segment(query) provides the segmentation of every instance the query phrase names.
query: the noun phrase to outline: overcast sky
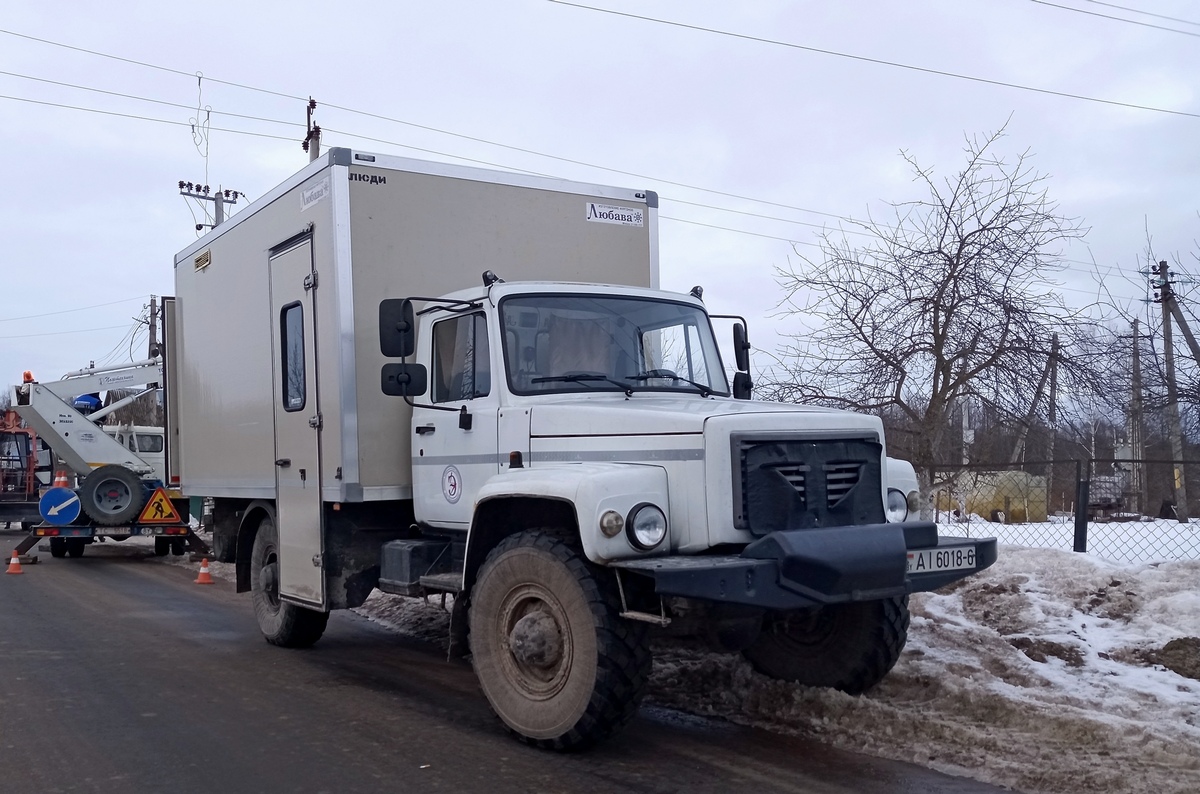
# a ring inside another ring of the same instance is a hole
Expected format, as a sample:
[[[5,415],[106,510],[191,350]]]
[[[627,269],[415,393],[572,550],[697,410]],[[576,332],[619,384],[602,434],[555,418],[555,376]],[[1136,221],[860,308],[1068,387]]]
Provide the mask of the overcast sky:
[[[999,151],[1011,158],[1028,149],[1061,211],[1091,227],[1085,243],[1064,251],[1063,298],[1075,306],[1095,301],[1097,268],[1109,291],[1144,313],[1146,231],[1158,255],[1197,271],[1200,158],[1200,3],[1163,0],[945,0],[729,3],[712,0],[585,0],[591,7],[544,0],[440,0],[436,2],[125,2],[63,5],[0,0],[0,145],[4,163],[0,203],[0,384],[17,382],[25,368],[47,381],[84,365],[143,356],[146,336],[129,336],[150,295],[173,294],[172,256],[195,239],[202,210],[177,194],[180,178],[262,195],[308,162],[299,145],[309,95],[328,145],[546,174],[580,181],[656,190],[661,196],[662,287],[684,291],[701,283],[710,310],[747,315],[755,345],[770,352],[797,323],[773,316],[780,297],[774,270],[812,247],[819,229],[923,195],[898,155],[903,150],[947,177],[961,166],[964,135],[1008,128]],[[209,123],[207,139],[193,140],[193,119]]]

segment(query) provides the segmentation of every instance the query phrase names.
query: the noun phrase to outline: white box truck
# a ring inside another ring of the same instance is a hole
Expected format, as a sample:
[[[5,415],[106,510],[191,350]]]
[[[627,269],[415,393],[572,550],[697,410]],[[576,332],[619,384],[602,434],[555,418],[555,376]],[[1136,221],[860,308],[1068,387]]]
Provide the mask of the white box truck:
[[[169,457],[184,495],[213,498],[214,548],[220,559],[236,563],[238,591],[251,591],[262,633],[275,645],[308,646],[320,639],[330,610],[359,606],[374,588],[403,595],[455,594],[452,631],[469,632],[469,650],[485,696],[506,727],[525,742],[558,750],[584,746],[617,732],[635,713],[650,671],[649,632],[657,628],[699,636],[746,657],[766,675],[859,693],[883,678],[907,639],[907,594],[948,584],[994,562],[995,540],[940,537],[932,523],[907,520],[906,494],[889,488],[889,470],[910,489],[911,467],[888,459],[880,420],[859,414],[751,400],[744,324],[733,324],[736,372],[730,383],[699,288],[686,295],[659,291],[656,194],[433,163],[338,148],[331,151],[175,257],[176,297],[165,302]]]

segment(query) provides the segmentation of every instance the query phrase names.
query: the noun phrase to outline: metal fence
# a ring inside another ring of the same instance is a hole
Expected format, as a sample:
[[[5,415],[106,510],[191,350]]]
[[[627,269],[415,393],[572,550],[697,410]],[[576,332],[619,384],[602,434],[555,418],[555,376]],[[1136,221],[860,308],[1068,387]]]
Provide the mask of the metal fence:
[[[934,518],[948,533],[973,537],[993,536],[1007,544],[1088,552],[1110,560],[1126,562],[1200,558],[1200,484],[1191,486],[1192,473],[1200,478],[1200,461],[1117,460],[1028,461],[1016,464],[939,465],[932,470],[932,507]],[[1188,483],[1188,503],[1176,506],[1176,482]],[[1184,509],[1189,520],[1179,520]]]

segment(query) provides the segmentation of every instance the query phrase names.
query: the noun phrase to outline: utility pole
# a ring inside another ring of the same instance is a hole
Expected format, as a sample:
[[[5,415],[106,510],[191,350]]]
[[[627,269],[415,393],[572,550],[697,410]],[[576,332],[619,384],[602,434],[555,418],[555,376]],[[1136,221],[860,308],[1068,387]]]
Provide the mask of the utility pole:
[[[198,200],[214,202],[214,224],[197,223],[194,228],[199,232],[206,228],[215,228],[225,221],[225,204],[236,204],[238,199],[243,195],[240,191],[218,188],[214,195],[209,196],[210,190],[208,185],[180,180],[178,186],[180,195]]]
[[[313,113],[316,108],[317,104],[314,99],[310,98],[307,108],[307,131],[306,136],[301,145],[303,150],[309,154],[310,162],[318,159],[320,151],[320,144],[321,128],[317,125],[313,125]]]
[[[1046,475],[1047,516],[1053,515],[1050,509],[1050,502],[1053,494],[1057,424],[1058,370],[1059,346],[1059,338],[1056,332],[1052,337],[1048,415],[1049,433],[1049,439],[1047,455],[1048,467]]]
[[[158,305],[156,296],[152,295],[150,298],[148,358],[155,358],[158,354],[160,348],[158,342],[157,323]]]
[[[1166,412],[1173,459],[1173,489],[1175,496],[1176,517],[1180,523],[1188,523],[1188,518],[1185,473],[1182,461],[1184,457],[1175,368],[1171,322],[1173,314],[1172,308],[1174,303],[1168,266],[1165,260],[1159,262],[1158,276],[1156,282],[1159,292],[1158,302],[1162,304],[1164,357],[1166,375],[1167,399]]]
[[[1015,464],[1024,458],[1026,440],[1030,426],[1033,422],[1048,380],[1049,380],[1052,372],[1056,375],[1055,367],[1057,358],[1058,340],[1056,333],[1052,337],[1052,350],[1034,393],[1029,409],[1020,424],[1017,438],[1010,459],[1010,464]]]
[[[1130,491],[1133,497],[1133,503],[1130,507],[1135,512],[1141,513],[1145,508],[1145,487],[1143,466],[1141,462],[1144,457],[1142,384],[1141,378],[1139,321],[1135,318],[1132,323],[1133,348],[1129,438],[1130,444],[1130,455],[1134,462],[1131,465],[1131,474]]]

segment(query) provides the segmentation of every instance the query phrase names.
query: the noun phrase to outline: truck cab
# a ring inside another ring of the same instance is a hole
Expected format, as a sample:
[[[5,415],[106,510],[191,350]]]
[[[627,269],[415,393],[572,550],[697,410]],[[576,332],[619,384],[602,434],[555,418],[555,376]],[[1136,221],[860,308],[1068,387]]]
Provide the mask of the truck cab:
[[[571,564],[589,566],[609,586],[614,619],[663,627],[675,624],[745,656],[766,675],[858,693],[873,686],[894,664],[907,636],[907,594],[944,585],[989,566],[996,558],[995,540],[939,537],[934,523],[908,520],[908,495],[894,486],[913,488],[912,466],[888,459],[880,419],[846,411],[736,399],[699,291],[686,295],[607,285],[503,282],[485,274],[485,286],[434,299],[383,301],[380,311],[380,350],[405,359],[381,368],[381,388],[408,401],[412,411],[413,511],[421,539],[392,541],[383,559],[380,588],[408,594],[453,583],[449,590],[470,591],[472,648],[486,693],[502,718],[518,735],[537,738],[549,729],[528,713],[522,693],[538,690],[543,677],[563,674],[562,639],[580,630],[560,594],[532,581],[566,576]],[[520,648],[558,648],[547,667]],[[734,346],[745,345],[745,329],[738,327]]]
[[[158,426],[132,425],[103,425],[102,430],[130,451],[136,454],[140,459],[153,468],[153,473],[156,479],[163,483],[167,483],[165,443],[165,428]]]

